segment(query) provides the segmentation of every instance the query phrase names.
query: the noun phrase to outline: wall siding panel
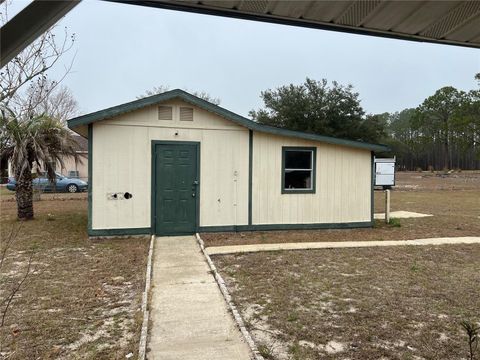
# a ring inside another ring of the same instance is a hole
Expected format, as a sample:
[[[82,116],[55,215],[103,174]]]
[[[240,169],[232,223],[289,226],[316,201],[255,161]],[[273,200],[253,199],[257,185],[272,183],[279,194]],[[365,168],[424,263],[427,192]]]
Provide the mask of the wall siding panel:
[[[200,227],[226,227],[248,225],[249,130],[211,113],[181,101],[171,101],[161,106],[172,106],[172,120],[158,120],[158,106],[153,106],[93,124],[92,160],[92,230],[151,228],[151,142],[155,140],[200,142]],[[277,224],[304,224],[369,222],[371,218],[371,151],[255,132],[253,136],[252,195],[252,225]],[[317,146],[316,194],[281,194],[282,156],[282,146]],[[179,106],[194,107],[194,121],[179,121]],[[107,194],[127,191],[134,195],[131,200],[107,200]]]
[[[179,106],[191,106],[180,101],[165,104],[173,107],[173,120],[158,120],[158,112],[156,106],[97,123],[93,125],[93,186],[92,193],[92,229],[149,228],[151,223],[151,141],[156,140],[200,142],[200,226],[248,225],[248,148],[249,134],[248,130],[218,116],[198,108],[194,108],[194,122],[179,121]],[[134,194],[131,200],[107,200],[107,192],[127,192]]]
[[[254,225],[269,224],[335,223],[356,222],[368,222],[371,218],[370,196],[371,186],[371,155],[369,151],[290,138],[255,132],[253,143],[253,184],[252,191],[253,211],[252,218]],[[317,153],[316,190],[315,194],[281,194],[282,158],[282,146],[317,146]]]

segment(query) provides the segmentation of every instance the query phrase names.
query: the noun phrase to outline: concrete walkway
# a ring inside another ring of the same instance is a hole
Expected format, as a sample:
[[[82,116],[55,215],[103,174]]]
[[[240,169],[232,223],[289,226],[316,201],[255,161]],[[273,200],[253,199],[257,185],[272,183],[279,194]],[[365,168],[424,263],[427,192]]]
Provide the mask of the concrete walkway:
[[[151,317],[151,326],[147,357],[149,359],[174,360],[223,360],[227,359],[236,360],[250,360],[250,351],[228,310],[225,302],[194,237],[189,235],[184,237],[159,237],[156,241],[154,253],[150,319]]]
[[[405,211],[394,211],[390,212],[390,218],[415,218],[430,217],[434,215],[430,214],[426,214],[413,212]],[[374,215],[374,219],[384,219],[385,217],[385,213],[375,213]]]
[[[265,251],[293,250],[316,249],[347,248],[372,247],[398,246],[413,245],[432,245],[455,244],[480,244],[480,237],[449,237],[445,238],[432,238],[411,240],[381,241],[352,241],[330,242],[308,242],[286,243],[264,244],[240,245],[210,247],[206,248],[206,252],[211,255],[254,252]]]

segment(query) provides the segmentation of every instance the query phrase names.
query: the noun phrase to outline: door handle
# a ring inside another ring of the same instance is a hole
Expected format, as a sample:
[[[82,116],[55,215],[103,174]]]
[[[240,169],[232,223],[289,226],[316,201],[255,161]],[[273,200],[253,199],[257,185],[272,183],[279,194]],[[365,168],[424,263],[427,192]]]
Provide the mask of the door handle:
[[[192,193],[192,197],[195,197],[197,195],[194,193]]]

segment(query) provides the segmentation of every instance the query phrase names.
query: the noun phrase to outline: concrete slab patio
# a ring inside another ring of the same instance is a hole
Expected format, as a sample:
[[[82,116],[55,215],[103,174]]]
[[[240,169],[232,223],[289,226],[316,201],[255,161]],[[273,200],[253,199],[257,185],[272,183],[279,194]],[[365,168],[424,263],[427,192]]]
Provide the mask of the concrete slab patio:
[[[208,247],[205,251],[209,255],[231,254],[236,253],[243,253],[265,251],[297,250],[316,249],[348,248],[369,247],[402,246],[440,245],[451,244],[480,244],[480,237],[448,237],[444,238],[433,238],[409,240],[390,240],[368,241],[350,241],[328,242],[309,242],[287,243],[257,244]]]
[[[247,360],[251,358],[250,349],[245,342],[230,313],[212,274],[196,241],[192,235],[181,237],[160,237],[156,239],[153,264],[153,270],[150,319],[151,323],[147,359],[221,360],[225,359],[238,360]]]

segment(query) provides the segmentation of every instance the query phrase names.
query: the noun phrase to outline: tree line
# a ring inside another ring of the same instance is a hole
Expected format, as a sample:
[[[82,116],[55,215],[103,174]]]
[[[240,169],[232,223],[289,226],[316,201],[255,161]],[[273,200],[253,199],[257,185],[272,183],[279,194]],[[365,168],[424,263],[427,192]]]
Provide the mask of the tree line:
[[[420,169],[427,170],[454,169],[480,169],[480,89],[472,90],[466,92],[448,86],[440,89],[426,99],[416,108],[406,109],[400,112],[380,115],[386,125],[388,135],[385,142],[392,148],[392,153],[397,156],[397,163],[401,169],[412,170]],[[480,74],[476,74],[476,79],[480,81]]]
[[[344,86],[334,81],[330,85],[326,79],[318,81],[307,78],[303,84],[298,85],[292,84],[273,89],[269,89],[260,93],[265,107],[250,111],[251,118],[260,123],[288,129],[373,143],[382,143],[390,146],[391,151],[378,156],[396,156],[398,168],[404,170],[480,169],[480,88],[467,91],[462,91],[450,86],[439,89],[415,108],[405,109],[399,112],[378,114],[366,114],[360,103],[359,95],[351,85]],[[480,83],[480,73],[474,77]]]

